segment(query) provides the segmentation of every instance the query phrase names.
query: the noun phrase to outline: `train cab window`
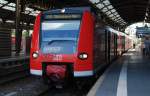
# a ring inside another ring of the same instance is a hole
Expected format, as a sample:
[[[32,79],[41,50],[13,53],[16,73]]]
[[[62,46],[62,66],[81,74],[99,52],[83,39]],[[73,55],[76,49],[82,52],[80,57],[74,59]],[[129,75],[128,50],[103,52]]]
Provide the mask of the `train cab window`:
[[[71,54],[75,52],[76,52],[76,48],[77,44],[79,31],[80,27],[80,20],[49,20],[51,21],[46,21],[42,22],[41,27],[41,48],[43,53],[47,53],[62,54]]]

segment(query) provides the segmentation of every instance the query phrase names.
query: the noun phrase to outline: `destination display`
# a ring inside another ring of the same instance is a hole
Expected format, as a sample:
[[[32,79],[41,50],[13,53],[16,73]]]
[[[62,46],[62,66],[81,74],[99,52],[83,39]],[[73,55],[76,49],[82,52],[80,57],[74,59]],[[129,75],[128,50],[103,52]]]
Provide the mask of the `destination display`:
[[[49,15],[44,15],[44,19],[48,20],[51,19],[80,19],[81,17],[81,15],[79,14],[47,14]]]

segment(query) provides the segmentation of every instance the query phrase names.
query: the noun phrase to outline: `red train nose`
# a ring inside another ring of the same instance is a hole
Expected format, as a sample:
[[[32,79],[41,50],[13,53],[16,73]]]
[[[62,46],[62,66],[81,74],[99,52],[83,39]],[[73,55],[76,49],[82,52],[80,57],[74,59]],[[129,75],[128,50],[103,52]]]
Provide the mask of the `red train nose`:
[[[56,82],[60,80],[63,80],[65,78],[66,72],[66,66],[64,65],[48,65],[46,69],[47,76],[53,81]]]

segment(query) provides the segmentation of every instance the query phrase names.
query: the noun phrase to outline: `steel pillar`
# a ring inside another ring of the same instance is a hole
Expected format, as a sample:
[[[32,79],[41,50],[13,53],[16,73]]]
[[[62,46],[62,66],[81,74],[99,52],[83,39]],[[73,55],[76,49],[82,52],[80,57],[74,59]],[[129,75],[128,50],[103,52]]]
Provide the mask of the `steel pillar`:
[[[15,36],[16,44],[15,42],[16,55],[20,55],[19,54],[21,50],[21,46],[22,34],[22,29],[20,27],[20,19],[21,11],[20,0],[16,0],[16,18],[15,22],[16,24],[15,28],[16,30],[15,34],[16,38]]]

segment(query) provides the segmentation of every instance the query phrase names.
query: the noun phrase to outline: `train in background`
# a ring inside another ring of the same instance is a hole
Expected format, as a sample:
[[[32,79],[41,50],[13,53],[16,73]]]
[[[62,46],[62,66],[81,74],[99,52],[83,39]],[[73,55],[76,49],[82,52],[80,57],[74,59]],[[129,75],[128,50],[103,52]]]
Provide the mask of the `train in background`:
[[[24,54],[29,55],[30,53],[31,41],[31,37],[22,37],[21,44],[21,54]],[[11,38],[11,48],[12,52],[15,52],[16,48],[15,50],[15,45],[16,41],[14,36],[12,37]]]
[[[30,70],[31,74],[36,75],[42,76],[45,82],[56,84],[60,84],[66,80],[71,78],[75,79],[82,78],[87,78],[89,77],[94,78],[99,72],[101,70],[109,64],[114,60],[120,55],[131,47],[131,43],[126,45],[126,42],[130,42],[130,38],[126,38],[127,35],[121,33],[109,27],[101,20],[96,17],[93,13],[89,7],[76,7],[74,8],[68,8],[51,10],[40,13],[36,18],[34,26],[34,31],[32,35],[32,42],[30,56]]]

